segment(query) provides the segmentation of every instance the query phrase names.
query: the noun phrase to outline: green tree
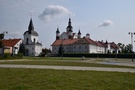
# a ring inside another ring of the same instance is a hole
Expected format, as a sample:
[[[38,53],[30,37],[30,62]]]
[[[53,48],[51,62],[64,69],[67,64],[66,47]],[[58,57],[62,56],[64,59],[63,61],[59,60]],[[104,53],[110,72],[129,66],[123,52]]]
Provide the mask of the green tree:
[[[23,53],[21,54],[25,55],[26,49],[23,43],[19,45],[21,46],[20,47],[18,53]]]
[[[58,55],[62,57],[64,53],[64,50],[62,44],[61,44],[59,48],[58,54],[60,54]]]
[[[1,49],[3,45],[2,44],[2,39],[4,38],[4,34],[1,33],[0,36],[0,47]]]
[[[127,45],[126,46],[126,52],[131,53],[132,53],[132,46],[133,45],[129,44]]]
[[[42,48],[42,53],[46,54],[45,55],[52,52],[50,51],[52,50],[45,48],[43,50]]]
[[[0,35],[0,40],[4,39],[4,34],[2,32]]]
[[[121,49],[121,52],[124,53],[132,53],[132,45],[130,44],[124,45],[126,44],[118,43],[118,45]]]

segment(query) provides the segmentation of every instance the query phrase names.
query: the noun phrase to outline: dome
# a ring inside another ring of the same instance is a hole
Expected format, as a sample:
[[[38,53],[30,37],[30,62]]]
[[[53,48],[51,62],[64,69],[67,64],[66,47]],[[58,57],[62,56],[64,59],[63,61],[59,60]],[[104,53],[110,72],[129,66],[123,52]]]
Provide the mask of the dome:
[[[26,33],[30,34],[34,36],[38,36],[38,33],[36,31],[32,30],[33,31],[27,31],[23,34],[25,35]]]

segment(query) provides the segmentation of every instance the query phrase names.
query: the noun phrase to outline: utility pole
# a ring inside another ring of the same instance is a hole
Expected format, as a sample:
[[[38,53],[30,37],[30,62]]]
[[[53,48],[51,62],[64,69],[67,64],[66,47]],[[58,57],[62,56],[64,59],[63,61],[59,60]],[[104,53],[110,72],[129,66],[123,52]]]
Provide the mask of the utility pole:
[[[132,51],[132,62],[134,62],[134,57],[133,44],[133,35],[135,35],[135,32],[130,32],[127,34],[131,35],[131,39]]]

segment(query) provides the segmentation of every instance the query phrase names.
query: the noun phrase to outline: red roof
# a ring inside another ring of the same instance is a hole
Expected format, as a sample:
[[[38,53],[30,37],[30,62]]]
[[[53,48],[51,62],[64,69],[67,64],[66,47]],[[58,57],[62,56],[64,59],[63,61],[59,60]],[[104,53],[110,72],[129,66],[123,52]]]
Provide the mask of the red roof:
[[[64,45],[68,45],[72,44],[80,39],[59,39],[61,40],[57,40],[51,45],[58,45],[59,47],[60,44]]]
[[[18,43],[21,39],[6,39],[2,40],[3,45],[6,46],[10,46],[11,47]]]
[[[103,47],[103,45],[99,42],[95,41],[95,42],[97,45],[98,46]]]
[[[74,39],[66,39],[62,40],[64,39],[57,40],[51,45],[56,45],[57,46],[58,45],[59,47],[60,44],[65,45],[70,45],[78,41],[79,40],[81,39],[76,38]],[[86,40],[89,44],[98,45],[95,43],[96,42],[88,38],[80,38]]]
[[[120,48],[117,46],[119,45],[117,45],[113,42],[111,43],[110,44],[111,48],[116,49]]]
[[[83,38],[90,44],[96,45],[95,41],[91,40],[93,39],[87,38]]]

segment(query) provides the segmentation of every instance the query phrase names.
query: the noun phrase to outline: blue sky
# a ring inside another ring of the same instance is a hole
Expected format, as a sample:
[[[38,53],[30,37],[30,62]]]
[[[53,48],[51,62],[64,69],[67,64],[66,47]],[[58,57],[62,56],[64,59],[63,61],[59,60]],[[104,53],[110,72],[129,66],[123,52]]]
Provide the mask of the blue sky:
[[[70,15],[72,21],[73,31],[77,33],[79,29],[80,28],[82,35],[83,36],[84,36],[88,33],[90,34],[90,38],[94,40],[102,40],[111,42],[113,41],[117,43],[121,42],[122,43],[127,44],[131,43],[130,40],[130,35],[128,35],[128,32],[134,32],[135,30],[135,0],[0,0],[0,32],[7,31],[8,31],[8,34],[6,34],[5,38],[23,38],[23,34],[28,28],[29,23],[31,16],[32,15],[35,31],[37,31],[39,35],[39,42],[42,42],[43,46],[43,48],[51,48],[50,45],[54,42],[55,38],[55,33],[58,26],[61,33],[65,31],[66,31],[66,27],[68,22],[69,16]]]

